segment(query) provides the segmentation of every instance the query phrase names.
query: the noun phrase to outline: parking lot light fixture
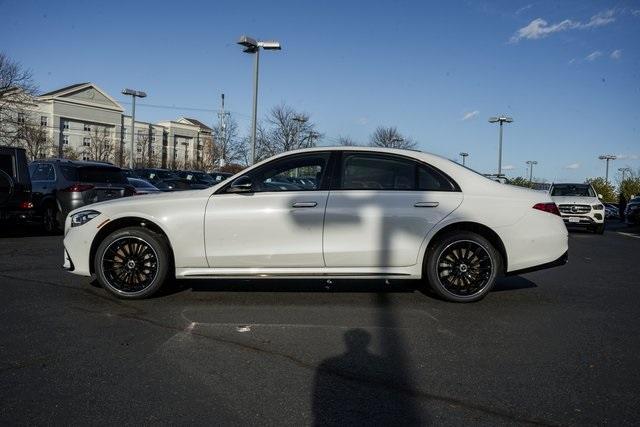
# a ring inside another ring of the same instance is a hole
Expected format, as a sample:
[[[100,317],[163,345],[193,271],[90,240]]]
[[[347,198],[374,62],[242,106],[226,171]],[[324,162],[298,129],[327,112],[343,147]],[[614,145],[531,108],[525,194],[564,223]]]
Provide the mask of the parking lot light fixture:
[[[535,165],[539,163],[538,162],[534,160],[529,160],[525,163],[529,165],[529,182],[530,186],[532,182],[532,177],[533,173],[532,173],[534,164]]]
[[[129,165],[130,169],[134,169],[134,155],[135,151],[134,146],[135,120],[135,107],[136,97],[144,98],[148,95],[142,91],[138,91],[131,89],[125,89],[121,91],[123,95],[127,95],[132,97],[132,104],[131,127],[131,133],[130,144],[131,152],[129,161]]]
[[[256,150],[256,140],[257,118],[258,87],[259,75],[259,57],[260,49],[269,50],[281,50],[281,44],[277,41],[273,40],[265,41],[261,41],[245,35],[240,37],[237,43],[245,48],[242,52],[253,54],[255,54],[254,71],[254,83],[253,106],[252,119],[251,142],[251,164],[255,164]]]
[[[466,157],[470,156],[469,155],[468,153],[464,152],[460,152],[459,154],[462,158],[462,165],[465,166],[466,164]]]
[[[495,116],[488,119],[489,123],[499,123],[499,141],[498,164],[497,173],[499,176],[502,172],[502,152],[503,130],[503,123],[513,123],[513,118],[505,116]]]
[[[598,158],[601,160],[605,160],[606,162],[606,166],[605,181],[608,185],[609,166],[609,162],[613,160],[617,159],[617,156],[609,154],[603,154],[605,155],[600,155]]]

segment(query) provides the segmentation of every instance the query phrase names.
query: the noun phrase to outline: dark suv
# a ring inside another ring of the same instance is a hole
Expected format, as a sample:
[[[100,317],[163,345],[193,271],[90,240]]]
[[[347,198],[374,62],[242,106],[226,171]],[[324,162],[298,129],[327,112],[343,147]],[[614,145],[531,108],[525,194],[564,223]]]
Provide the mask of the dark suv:
[[[32,212],[33,205],[31,198],[31,182],[28,171],[28,165],[25,150],[21,148],[9,147],[0,147],[0,221],[13,220],[25,220],[29,218]]]
[[[42,219],[45,229],[49,232],[55,232],[60,231],[69,212],[79,207],[93,203],[131,195],[135,194],[135,189],[130,185],[121,169],[108,163],[81,161],[75,161],[63,159],[36,160],[30,164],[29,170],[33,187],[33,200],[35,211]]]

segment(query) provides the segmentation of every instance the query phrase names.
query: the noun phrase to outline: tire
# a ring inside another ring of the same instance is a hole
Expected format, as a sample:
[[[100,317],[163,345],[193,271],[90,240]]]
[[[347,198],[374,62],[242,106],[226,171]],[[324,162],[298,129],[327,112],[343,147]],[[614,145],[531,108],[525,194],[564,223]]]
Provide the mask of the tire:
[[[604,234],[605,228],[605,224],[603,223],[595,226],[594,225],[593,231],[595,234],[599,234],[600,235]]]
[[[450,302],[472,302],[480,300],[492,289],[498,276],[502,271],[502,258],[500,254],[489,241],[480,235],[469,231],[455,231],[442,236],[427,252],[424,263],[424,273],[433,292],[440,297]]]
[[[128,227],[112,233],[101,242],[96,252],[94,260],[94,270],[100,284],[118,298],[127,299],[141,299],[150,297],[158,291],[164,283],[169,269],[170,260],[168,244],[163,236],[142,227]]]
[[[57,206],[53,203],[49,203],[44,207],[43,216],[43,227],[46,232],[50,234],[58,234],[61,230],[60,224],[58,220],[58,211]]]

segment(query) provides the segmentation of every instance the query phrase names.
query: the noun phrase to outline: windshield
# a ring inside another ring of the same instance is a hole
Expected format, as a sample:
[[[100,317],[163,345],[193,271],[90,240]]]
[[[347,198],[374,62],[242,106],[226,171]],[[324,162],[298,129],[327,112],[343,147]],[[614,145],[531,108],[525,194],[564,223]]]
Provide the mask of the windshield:
[[[558,185],[554,185],[551,192],[551,196],[566,196],[589,197],[595,197],[595,193],[589,184],[560,184]]]

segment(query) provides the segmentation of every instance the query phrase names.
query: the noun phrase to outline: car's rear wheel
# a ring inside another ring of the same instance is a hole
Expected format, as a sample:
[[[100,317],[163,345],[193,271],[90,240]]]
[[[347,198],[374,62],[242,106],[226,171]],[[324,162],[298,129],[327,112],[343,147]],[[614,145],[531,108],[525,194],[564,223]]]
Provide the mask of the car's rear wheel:
[[[60,232],[61,228],[58,219],[58,210],[55,204],[49,202],[45,207],[43,213],[43,226],[46,232],[52,234]]]
[[[428,251],[424,266],[429,285],[437,295],[449,301],[458,302],[471,302],[480,300],[489,292],[494,285],[498,275],[502,270],[502,262],[501,255],[487,239],[476,233],[465,231],[456,231],[445,235],[436,242]]]
[[[164,237],[142,227],[129,227],[114,232],[105,238],[98,247],[94,261],[94,267],[98,280],[103,287],[119,298],[130,299],[139,299],[151,296],[161,288],[167,275],[170,260],[168,246]]]

